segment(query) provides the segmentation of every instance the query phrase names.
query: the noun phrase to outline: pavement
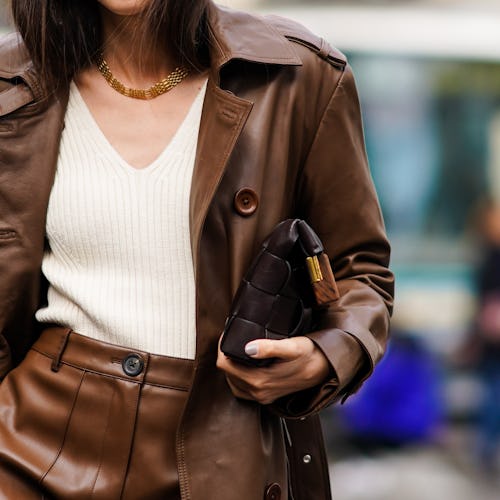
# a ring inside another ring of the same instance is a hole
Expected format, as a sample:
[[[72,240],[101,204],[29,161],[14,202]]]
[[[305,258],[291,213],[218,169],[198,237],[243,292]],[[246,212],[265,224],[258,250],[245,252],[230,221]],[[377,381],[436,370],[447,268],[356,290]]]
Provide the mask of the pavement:
[[[330,450],[330,473],[334,500],[500,500],[500,471],[495,474],[488,474],[480,469],[474,461],[470,452],[473,437],[470,429],[450,428],[443,439],[436,443],[424,445],[413,446],[390,450],[376,450],[369,453],[354,452],[352,447],[347,453]]]
[[[500,500],[500,482],[496,482],[491,478],[486,478],[454,461],[440,449],[432,448],[419,448],[408,450],[386,453],[373,457],[360,456],[334,462],[330,466],[333,500]]]

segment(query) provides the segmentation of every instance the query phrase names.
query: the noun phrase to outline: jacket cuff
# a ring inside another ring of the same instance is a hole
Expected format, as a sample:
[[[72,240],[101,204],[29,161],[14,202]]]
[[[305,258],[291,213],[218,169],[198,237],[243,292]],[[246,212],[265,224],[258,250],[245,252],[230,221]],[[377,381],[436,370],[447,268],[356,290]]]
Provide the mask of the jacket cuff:
[[[287,418],[301,418],[316,413],[330,404],[340,399],[344,402],[350,395],[357,391],[364,381],[374,370],[369,356],[364,350],[361,344],[355,337],[340,329],[330,329],[313,332],[306,335],[313,341],[326,357],[330,365],[330,375],[324,383],[306,390],[291,394],[279,399],[271,405],[272,409],[281,416]]]

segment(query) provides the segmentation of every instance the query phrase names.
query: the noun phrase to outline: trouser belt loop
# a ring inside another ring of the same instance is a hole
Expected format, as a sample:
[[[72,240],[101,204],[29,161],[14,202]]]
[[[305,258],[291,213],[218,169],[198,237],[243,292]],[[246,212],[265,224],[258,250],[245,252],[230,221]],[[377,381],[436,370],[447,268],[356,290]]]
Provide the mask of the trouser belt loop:
[[[52,362],[51,367],[52,372],[58,372],[60,368],[61,360],[62,357],[68,343],[70,334],[72,333],[71,329],[66,329],[61,339],[59,348],[55,357]]]
[[[150,354],[146,352],[146,356],[144,362],[144,377],[142,378],[141,385],[144,385],[146,381],[146,375],[149,367],[150,359]]]

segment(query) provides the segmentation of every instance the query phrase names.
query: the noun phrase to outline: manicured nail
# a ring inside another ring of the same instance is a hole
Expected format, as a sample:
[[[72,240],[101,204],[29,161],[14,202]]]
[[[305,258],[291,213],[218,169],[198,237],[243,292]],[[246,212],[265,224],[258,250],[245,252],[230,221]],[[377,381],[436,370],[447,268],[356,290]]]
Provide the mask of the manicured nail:
[[[250,343],[245,346],[245,353],[249,356],[255,356],[258,352],[258,347],[256,344],[252,344]]]

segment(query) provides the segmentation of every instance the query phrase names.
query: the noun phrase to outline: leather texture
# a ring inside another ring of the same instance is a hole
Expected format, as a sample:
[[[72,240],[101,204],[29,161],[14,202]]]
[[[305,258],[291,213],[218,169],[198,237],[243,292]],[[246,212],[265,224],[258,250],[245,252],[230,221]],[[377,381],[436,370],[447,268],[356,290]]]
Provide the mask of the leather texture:
[[[246,364],[256,366],[268,366],[274,359],[257,360],[245,355],[245,344],[258,339],[272,339],[277,340],[307,334],[313,325],[313,312],[321,306],[326,306],[338,298],[338,292],[328,258],[324,253],[323,245],[314,231],[305,221],[298,219],[288,219],[278,224],[264,242],[261,250],[252,263],[241,283],[231,306],[231,311],[226,322],[221,342],[221,349],[224,354],[233,359]],[[315,259],[322,279],[318,282],[312,283],[313,277],[308,273],[307,258]],[[322,269],[318,257],[324,257]],[[321,285],[325,280],[330,283]]]
[[[196,284],[197,347],[193,379],[176,435],[176,456],[182,500],[256,500],[263,498],[268,485],[280,484],[282,498],[289,498],[285,444],[279,414],[287,418],[303,418],[299,436],[290,431],[292,442],[307,438],[309,452],[313,458],[306,471],[302,464],[290,468],[298,475],[291,482],[303,484],[303,496],[294,495],[295,500],[329,499],[329,484],[317,456],[323,453],[318,435],[317,411],[357,390],[383,355],[387,339],[394,284],[388,265],[390,250],[365,155],[361,118],[353,74],[343,55],[296,23],[282,19],[260,17],[210,5],[207,35],[210,47],[209,81],[202,115],[190,200],[190,226]],[[341,298],[329,306],[314,328],[308,335],[327,356],[336,377],[304,394],[290,396],[272,408],[235,399],[216,363],[218,342],[238,286],[266,236],[282,219],[303,218],[315,229],[335,267],[335,276]],[[40,332],[33,315],[46,298],[41,271],[47,205],[54,176],[67,99],[67,88],[44,96],[23,45],[15,34],[0,42],[0,108],[10,111],[0,116],[0,233],[6,236],[0,239],[0,379],[20,363]],[[251,215],[243,216],[235,205],[235,195],[243,188],[251,190]],[[14,88],[21,98],[15,110],[4,93]],[[27,383],[21,391],[28,400],[37,388]]]
[[[187,397],[194,366],[194,361],[148,354],[115,346],[82,336],[63,328],[52,328],[45,331],[29,352],[23,363],[6,377],[0,386],[0,405],[2,417],[0,421],[0,498],[9,500],[70,499],[123,499],[176,500],[180,497],[175,452],[175,438],[178,421]],[[140,372],[128,376],[122,365],[132,355],[144,362]]]

